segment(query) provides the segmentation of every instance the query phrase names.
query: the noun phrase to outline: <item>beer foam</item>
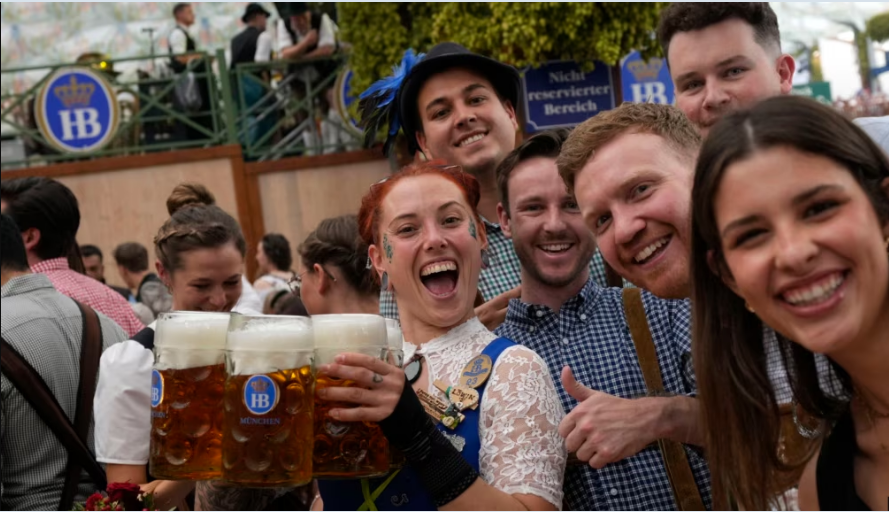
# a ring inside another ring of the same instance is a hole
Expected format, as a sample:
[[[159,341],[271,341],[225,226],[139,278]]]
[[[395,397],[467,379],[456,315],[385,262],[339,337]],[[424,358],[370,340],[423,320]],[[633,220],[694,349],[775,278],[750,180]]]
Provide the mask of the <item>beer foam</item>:
[[[342,314],[340,315],[318,315],[312,317],[312,324],[314,329],[315,349],[342,349],[346,352],[350,349],[375,348],[387,348],[388,340],[385,320],[382,316],[365,314]]]
[[[163,313],[159,318],[156,325],[155,344],[157,356],[156,367],[168,369],[184,369],[221,364],[230,317],[230,313],[186,312]]]
[[[393,350],[403,350],[404,341],[403,334],[398,321],[390,318],[385,318],[389,348]]]
[[[311,352],[314,347],[312,324],[311,319],[304,317],[272,316],[254,316],[246,318],[242,329],[231,330],[228,335],[227,344],[228,356],[233,365],[232,375],[247,375],[269,373],[279,370],[286,370],[298,368],[310,364]]]
[[[309,350],[314,349],[312,322],[308,317],[268,316],[251,316],[241,329],[233,329],[228,334],[226,345],[227,350],[274,351]]]
[[[161,315],[157,322],[155,340],[155,345],[158,346],[188,349],[207,349],[224,350],[226,345],[226,338],[230,317],[230,313],[180,312]]]

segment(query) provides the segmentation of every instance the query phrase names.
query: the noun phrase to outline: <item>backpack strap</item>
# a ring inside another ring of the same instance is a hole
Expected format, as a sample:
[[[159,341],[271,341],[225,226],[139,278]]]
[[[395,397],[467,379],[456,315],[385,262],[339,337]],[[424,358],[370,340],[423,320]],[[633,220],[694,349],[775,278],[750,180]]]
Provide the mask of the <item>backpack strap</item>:
[[[97,315],[92,309],[77,303],[82,313],[84,328],[82,341],[77,405],[73,425],[40,375],[5,339],[0,339],[0,368],[24,398],[67,450],[69,455],[65,481],[58,510],[70,510],[79,484],[81,469],[85,469],[91,476],[97,488],[103,489],[107,486],[105,473],[86,443],[93,410],[93,403],[101,349],[101,329]]]
[[[640,289],[636,288],[625,288],[622,292],[624,309],[643,375],[649,393],[664,392],[664,387],[656,349],[646,315]],[[667,439],[659,439],[658,443],[664,462],[676,503],[679,509],[684,511],[697,510],[705,510],[703,502],[684,448],[681,443]]]

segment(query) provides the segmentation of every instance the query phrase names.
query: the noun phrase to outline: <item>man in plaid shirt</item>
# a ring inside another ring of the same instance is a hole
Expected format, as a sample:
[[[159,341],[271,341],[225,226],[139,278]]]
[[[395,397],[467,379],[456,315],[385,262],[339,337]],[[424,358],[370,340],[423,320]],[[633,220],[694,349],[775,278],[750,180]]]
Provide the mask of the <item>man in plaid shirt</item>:
[[[82,264],[76,239],[80,221],[79,205],[76,198],[66,186],[54,180],[41,177],[31,177],[1,181],[0,188],[0,210],[11,217],[21,231],[32,273],[46,274],[57,291],[90,307],[112,319],[131,337],[144,328],[128,302],[120,295],[101,283],[81,273],[71,269],[69,261],[81,268]]]
[[[472,53],[456,43],[438,44],[412,69],[401,85],[398,96],[398,115],[408,142],[409,151],[424,160],[441,159],[460,167],[480,180],[481,196],[478,209],[484,223],[488,240],[487,265],[482,269],[479,280],[479,291],[484,302],[476,311],[481,321],[492,329],[504,320],[509,299],[519,297],[520,265],[511,242],[503,233],[497,221],[497,205],[499,200],[495,180],[495,169],[502,159],[515,148],[518,125],[515,109],[521,94],[521,83],[517,69],[492,59]],[[398,313],[393,294],[383,289],[380,300],[380,309],[383,316],[398,319]],[[594,277],[602,286],[606,285],[605,267],[601,256],[596,251],[588,264]]]
[[[555,163],[568,132],[561,130],[536,134],[505,158],[496,171],[502,201],[497,210],[505,234],[511,238],[521,264],[521,298],[510,300],[506,320],[496,333],[531,348],[546,360],[567,416],[560,427],[569,449],[590,464],[568,466],[565,477],[564,509],[569,510],[677,510],[671,484],[656,440],[664,437],[689,445],[701,445],[695,396],[696,386],[691,361],[690,309],[688,301],[661,300],[643,291],[643,300],[666,390],[672,396],[647,396],[647,388],[623,311],[621,289],[600,287],[591,276],[587,263],[596,245],[575,201],[560,177]],[[710,475],[705,461],[696,448],[685,448],[703,502],[710,507]]]

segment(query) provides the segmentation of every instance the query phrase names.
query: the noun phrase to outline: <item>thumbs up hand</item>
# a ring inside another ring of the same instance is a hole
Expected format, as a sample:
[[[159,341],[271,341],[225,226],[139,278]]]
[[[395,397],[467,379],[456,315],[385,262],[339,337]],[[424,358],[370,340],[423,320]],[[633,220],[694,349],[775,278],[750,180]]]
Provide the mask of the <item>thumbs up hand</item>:
[[[638,453],[651,443],[657,440],[654,425],[657,421],[658,407],[647,408],[645,399],[630,400],[613,396],[587,387],[576,381],[570,367],[566,366],[562,372],[562,384],[566,392],[580,403],[564,418],[559,427],[559,433],[565,439],[568,452],[576,452],[577,458],[588,463],[595,469],[600,469],[607,464],[619,461]]]

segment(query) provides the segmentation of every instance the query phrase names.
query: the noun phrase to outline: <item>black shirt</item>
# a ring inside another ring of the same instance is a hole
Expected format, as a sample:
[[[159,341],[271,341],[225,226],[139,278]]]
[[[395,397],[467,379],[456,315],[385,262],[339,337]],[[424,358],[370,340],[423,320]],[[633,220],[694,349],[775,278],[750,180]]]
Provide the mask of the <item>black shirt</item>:
[[[860,497],[857,493],[855,486],[854,471],[854,459],[858,451],[851,411],[847,409],[837,422],[832,431],[822,445],[816,469],[816,484],[820,510],[824,511],[871,510]]]

